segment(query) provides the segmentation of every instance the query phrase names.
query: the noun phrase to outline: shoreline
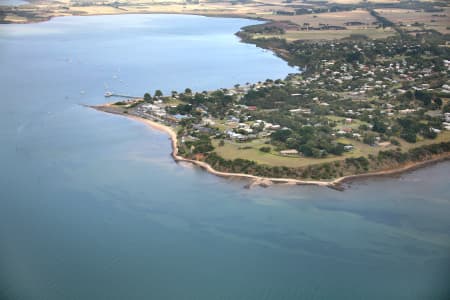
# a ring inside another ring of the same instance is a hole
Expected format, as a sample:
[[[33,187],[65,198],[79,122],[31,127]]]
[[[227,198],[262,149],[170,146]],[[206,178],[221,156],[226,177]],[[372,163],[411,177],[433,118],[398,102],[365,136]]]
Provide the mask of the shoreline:
[[[57,14],[49,16],[38,17],[42,19],[32,20],[34,19],[28,19],[22,22],[12,21],[4,22],[3,20],[0,24],[4,25],[13,24],[33,24],[45,22],[48,22],[55,18],[70,17],[79,17],[102,16],[129,15],[182,15],[199,16],[215,18],[230,18],[245,19],[263,22],[267,22],[271,21],[260,16],[253,16],[244,14],[232,13],[223,14],[217,13],[205,13],[189,11],[185,12],[156,11],[142,12],[133,12],[126,11],[122,12],[110,13],[111,12],[103,13],[79,14]]]
[[[107,105],[86,106],[101,112],[108,113],[121,116],[144,124],[151,128],[168,134],[171,141],[171,146],[172,150],[171,155],[175,162],[184,162],[192,164],[204,170],[213,175],[224,178],[233,178],[251,180],[245,187],[250,188],[255,186],[268,187],[273,184],[294,185],[311,185],[332,188],[340,191],[344,190],[343,184],[363,179],[367,179],[373,177],[384,177],[402,174],[411,171],[428,166],[429,165],[448,160],[450,160],[450,153],[444,153],[427,160],[407,164],[396,168],[339,177],[330,181],[308,180],[304,180],[292,178],[277,178],[265,177],[242,173],[237,173],[223,172],[216,170],[206,162],[188,159],[178,155],[178,140],[176,132],[170,127],[154,121],[136,116],[105,109]]]

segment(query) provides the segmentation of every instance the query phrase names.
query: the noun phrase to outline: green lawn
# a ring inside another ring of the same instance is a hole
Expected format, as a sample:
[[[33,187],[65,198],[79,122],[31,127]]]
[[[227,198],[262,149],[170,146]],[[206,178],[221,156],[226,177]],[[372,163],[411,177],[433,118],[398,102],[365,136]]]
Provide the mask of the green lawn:
[[[407,150],[421,146],[426,145],[433,144],[450,141],[450,131],[441,131],[443,132],[439,133],[436,139],[422,139],[415,143],[409,143],[401,139],[397,139],[400,141],[401,146],[403,150]]]
[[[276,151],[272,150],[272,153],[266,153],[259,151],[259,148],[266,146],[271,146],[264,143],[264,140],[259,139],[250,142],[238,143],[231,141],[225,140],[225,146],[218,146],[219,140],[213,140],[213,144],[218,155],[226,159],[235,159],[240,158],[254,161],[260,164],[264,164],[272,166],[302,167],[308,165],[341,160],[354,155],[351,152],[343,156],[331,156],[322,159],[299,157],[291,157],[279,155]]]
[[[337,127],[336,128],[340,130],[340,129],[347,128],[358,129],[360,125],[369,125],[368,123],[357,119],[353,119],[351,123],[347,123],[343,122],[346,118],[342,117],[328,115],[327,118],[332,121],[334,121],[337,123]]]
[[[303,167],[309,165],[335,161],[338,160],[343,160],[350,157],[357,157],[364,156],[366,157],[370,154],[377,155],[379,151],[392,150],[398,147],[393,145],[385,147],[374,147],[355,140],[342,137],[336,140],[345,144],[353,144],[354,150],[345,153],[341,156],[337,156],[331,155],[325,158],[319,159],[315,158],[295,157],[281,156],[277,151],[273,150],[274,147],[265,143],[266,140],[262,139],[252,140],[254,141],[240,143],[226,140],[224,146],[219,146],[219,140],[211,140],[217,154],[225,159],[235,159],[240,158],[254,161],[260,164],[264,164],[272,166]],[[446,141],[450,141],[450,131],[445,131],[438,135],[436,139],[432,140],[426,139],[413,144],[408,143],[402,139],[396,138],[400,141],[403,151],[421,146]],[[270,153],[265,153],[258,150],[264,146],[269,146],[273,149]]]

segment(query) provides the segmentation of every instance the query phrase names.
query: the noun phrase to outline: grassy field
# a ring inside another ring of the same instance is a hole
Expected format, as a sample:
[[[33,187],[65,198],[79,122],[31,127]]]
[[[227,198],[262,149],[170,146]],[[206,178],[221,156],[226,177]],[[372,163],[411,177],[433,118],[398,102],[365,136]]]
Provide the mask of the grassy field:
[[[396,34],[396,32],[390,28],[379,28],[373,23],[377,20],[366,10],[361,9],[357,9],[352,11],[336,12],[331,12],[312,14],[296,15],[292,16],[286,15],[272,15],[264,17],[274,21],[289,21],[305,28],[318,28],[326,24],[330,26],[338,26],[346,28],[339,30],[328,30],[306,29],[299,30],[293,29],[289,29],[283,34],[271,35],[263,34],[253,36],[256,38],[271,38],[273,37],[285,39],[289,41],[298,40],[335,40],[349,37],[352,35],[364,35],[372,39],[379,39],[388,37]],[[359,22],[360,24],[355,23],[350,25],[347,22]]]
[[[219,146],[219,140],[213,140],[213,145],[217,154],[222,157],[229,160],[240,158],[254,161],[260,164],[265,164],[271,166],[304,167],[310,165],[341,160],[352,157],[356,157],[372,155],[377,155],[379,151],[394,150],[399,146],[390,145],[385,147],[375,146],[371,146],[355,140],[346,138],[339,138],[337,141],[344,144],[353,144],[354,150],[345,153],[341,156],[331,156],[321,159],[313,158],[281,156],[271,145],[272,151],[269,153],[261,152],[259,149],[264,146],[268,146],[264,139],[260,139],[242,143],[225,140],[224,146]],[[439,143],[445,141],[450,141],[450,131],[446,131],[439,134],[437,138],[433,140],[426,139],[413,144],[408,143],[401,139],[396,139],[399,140],[403,151],[429,144]]]
[[[389,28],[384,29],[380,28],[371,28],[367,29],[357,29],[335,30],[330,30],[298,31],[292,31],[288,30],[285,34],[279,35],[255,35],[256,38],[272,38],[274,37],[284,39],[288,41],[301,40],[335,40],[349,37],[355,34],[364,35],[372,39],[380,39],[388,37],[396,34],[396,32]]]
[[[369,155],[376,155],[381,150],[389,150],[394,149],[397,147],[391,145],[386,147],[372,146],[362,143],[362,142],[347,138],[342,137],[337,139],[337,142],[345,144],[350,144],[354,146],[354,148],[352,151],[345,153],[346,158],[347,157],[358,157],[363,156],[367,157]]]
[[[361,9],[347,11],[297,15],[280,15],[275,12],[280,11],[294,13],[299,3],[289,3],[284,0],[268,0],[250,1],[246,3],[226,1],[189,3],[183,0],[130,0],[123,2],[118,2],[114,0],[107,0],[99,2],[89,2],[81,0],[44,1],[33,1],[29,4],[17,7],[2,7],[2,14],[0,14],[0,22],[24,23],[42,21],[55,16],[148,13],[196,14],[214,16],[235,16],[253,18],[262,18],[275,21],[288,21],[303,26],[307,23],[311,27],[317,28],[324,24],[332,26],[341,26],[347,28],[343,30],[311,30],[299,31],[290,29],[283,35],[269,35],[255,36],[260,38],[267,37],[285,38],[289,41],[298,40],[332,40],[346,38],[355,34],[364,35],[375,40],[397,34],[393,30],[376,28],[375,19],[367,10]],[[377,10],[381,15],[398,24],[405,24],[405,28],[410,31],[414,30],[433,29],[446,33],[450,32],[447,28],[450,24],[448,15],[450,11],[449,7],[445,9],[443,13],[432,13],[403,9],[381,9]],[[320,8],[325,7],[323,1],[300,2],[303,7]],[[352,4],[362,2],[358,0],[333,0],[328,3]],[[399,0],[373,0],[372,3],[395,3]],[[348,25],[347,22],[361,22],[361,24]],[[425,25],[412,26],[415,21]]]
[[[403,150],[407,150],[420,146],[432,144],[443,142],[447,142],[450,141],[450,131],[443,131],[439,134],[438,134],[437,138],[432,140],[428,139],[419,140],[418,142],[412,144],[400,139],[398,139],[400,142]]]
[[[231,159],[229,160],[240,158],[254,161],[260,164],[265,164],[271,166],[301,167],[314,164],[333,161],[337,159],[344,159],[345,157],[330,157],[322,159],[307,158],[301,157],[293,157],[281,156],[275,151],[268,153],[261,152],[259,148],[263,146],[269,146],[263,142],[265,141],[259,140],[243,143],[238,143],[230,141],[225,141],[225,146],[218,146],[218,141],[214,139],[213,143],[216,153],[220,156],[226,159]]]
[[[446,29],[450,26],[450,8],[444,8],[444,12],[425,12],[421,10],[417,10],[403,9],[394,8],[392,9],[378,9],[375,11],[382,16],[398,25],[405,25],[404,29],[408,31],[429,29],[433,29],[440,32],[445,34],[450,33],[450,29]],[[416,22],[420,26],[413,26]]]
[[[336,26],[347,26],[346,23],[349,22],[359,22],[364,23],[363,25],[349,26],[347,27],[354,27],[354,29],[363,28],[376,27],[371,23],[377,20],[366,10],[358,9],[352,11],[330,12],[314,14],[294,15],[295,16],[276,15],[270,16],[269,19],[276,21],[289,21],[293,23],[297,24],[301,26],[307,23],[312,27],[319,27],[320,24],[326,24]]]
[[[336,128],[339,129],[348,128],[357,129],[362,125],[369,125],[368,123],[360,120],[354,119],[353,119],[351,123],[346,123],[345,120],[347,118],[336,116],[327,116],[328,119],[332,121],[335,121],[337,124]]]

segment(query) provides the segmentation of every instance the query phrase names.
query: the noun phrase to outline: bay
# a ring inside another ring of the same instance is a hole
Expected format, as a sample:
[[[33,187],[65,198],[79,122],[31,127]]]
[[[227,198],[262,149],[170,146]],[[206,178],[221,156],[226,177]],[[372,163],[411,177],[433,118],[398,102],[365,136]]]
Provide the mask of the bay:
[[[103,103],[105,90],[137,96],[159,89],[166,93],[188,87],[200,91],[283,77],[296,70],[271,53],[241,42],[233,34],[244,26],[257,23],[250,20],[174,15],[126,15],[120,16],[65,17],[38,24],[0,25],[0,202],[0,299],[445,299],[449,295],[450,255],[450,163],[443,163],[396,177],[358,181],[342,192],[316,187],[281,187],[243,189],[244,181],[218,178],[188,165],[174,163],[170,156],[169,137],[130,120],[94,111],[80,105]]]

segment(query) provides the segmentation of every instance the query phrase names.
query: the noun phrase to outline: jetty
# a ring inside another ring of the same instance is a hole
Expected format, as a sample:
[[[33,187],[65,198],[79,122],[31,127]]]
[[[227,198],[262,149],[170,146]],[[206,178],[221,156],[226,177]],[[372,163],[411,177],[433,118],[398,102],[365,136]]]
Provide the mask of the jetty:
[[[143,97],[134,96],[119,94],[115,94],[111,92],[107,92],[103,95],[106,97],[117,97],[121,98],[136,99],[140,99]]]

